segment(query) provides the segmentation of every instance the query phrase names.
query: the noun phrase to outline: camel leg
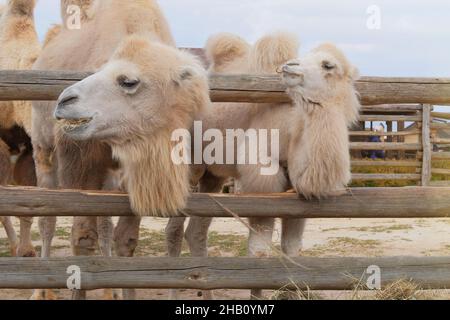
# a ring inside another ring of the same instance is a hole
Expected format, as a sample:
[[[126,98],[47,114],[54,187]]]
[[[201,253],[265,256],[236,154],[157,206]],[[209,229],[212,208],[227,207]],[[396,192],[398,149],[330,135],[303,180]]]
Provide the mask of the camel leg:
[[[12,256],[16,256],[17,252],[17,246],[18,242],[16,233],[12,224],[11,218],[9,217],[1,217],[0,219],[5,229],[9,242],[11,250],[11,254]]]
[[[185,233],[185,237],[193,257],[207,257],[208,253],[207,247],[208,231],[212,221],[212,218],[205,218],[191,217]],[[225,179],[216,177],[208,172],[201,178],[199,185],[199,192],[204,193],[217,193],[222,191],[223,186]],[[203,300],[213,300],[213,292],[209,290],[202,291]]]
[[[260,174],[261,170],[260,166],[247,165],[238,167],[242,177],[236,182],[238,183],[240,192],[249,193],[271,193],[284,192],[288,186],[288,182],[284,170],[280,169],[275,175],[269,175],[265,176]],[[266,257],[270,255],[275,219],[271,218],[249,218],[250,230],[249,229],[248,251],[250,257]],[[261,289],[251,289],[251,299],[261,299],[263,298]]]
[[[114,241],[115,249],[117,256],[122,257],[133,257],[136,248],[138,244],[139,234],[139,229],[141,221],[141,217],[133,216],[131,217],[120,217],[120,218],[114,231]],[[136,300],[136,289],[123,289],[123,300]]]
[[[9,147],[0,138],[0,185],[5,185],[9,183],[11,178],[11,167]],[[10,217],[0,217],[0,221],[1,221],[5,229],[9,242],[11,250],[11,255],[16,257],[17,245],[18,241],[17,240],[17,236],[12,224]]]
[[[102,256],[107,257],[112,257],[112,244],[113,232],[114,226],[111,217],[97,217],[97,224],[99,244],[99,248]],[[111,289],[105,289],[103,295],[105,300],[118,300],[119,296],[118,291]]]
[[[282,219],[282,226],[281,247],[283,252],[287,255],[293,257],[297,257],[302,247],[302,239],[304,231],[306,224],[306,219]]]
[[[71,235],[72,242],[71,240],[73,255],[76,256],[94,256],[98,241],[97,222],[97,217],[74,217],[73,222]],[[86,290],[73,290],[72,295],[72,300],[86,300]]]
[[[22,153],[16,162],[14,169],[14,179],[17,184],[21,186],[36,186],[36,177],[35,166],[31,147],[28,147],[28,149]],[[32,243],[31,234],[31,230],[33,222],[33,218],[29,217],[21,217],[20,220],[20,239],[19,246],[17,250],[17,255],[20,257],[35,257],[36,253],[35,249]]]
[[[33,218],[31,217],[21,217],[20,220],[20,239],[19,246],[17,250],[17,255],[20,257],[34,257],[36,256],[36,252],[34,247],[32,243],[31,234],[31,230],[33,222]]]
[[[182,217],[173,217],[175,218],[170,218],[165,230],[166,236],[167,248],[169,257],[179,257],[181,254],[183,237],[184,235],[184,225],[186,218]],[[169,289],[169,300],[178,300],[178,289]]]
[[[36,168],[37,182],[37,186],[42,188],[55,189],[57,185],[56,182],[56,177],[55,168],[52,164],[53,148],[42,148],[35,144],[34,145],[34,157]],[[50,258],[51,245],[54,235],[56,227],[56,217],[40,217],[38,221],[39,228],[42,241],[41,258]],[[52,300],[56,298],[54,294],[51,290],[35,290],[30,300]]]

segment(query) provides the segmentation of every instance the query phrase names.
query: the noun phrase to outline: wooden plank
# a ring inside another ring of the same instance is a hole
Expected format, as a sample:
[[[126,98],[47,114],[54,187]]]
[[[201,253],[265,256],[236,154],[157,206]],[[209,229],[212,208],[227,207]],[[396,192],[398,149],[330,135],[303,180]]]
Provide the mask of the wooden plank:
[[[445,180],[443,181],[432,181],[430,182],[430,186],[437,187],[450,187],[450,180]]]
[[[352,180],[356,181],[361,180],[419,180],[421,179],[421,175],[417,174],[352,174]]]
[[[353,290],[355,285],[359,283],[365,284],[372,273],[368,270],[369,266],[377,265],[382,271],[381,286],[384,287],[401,279],[407,279],[415,283],[422,289],[445,289],[450,287],[450,257],[387,257],[378,258],[334,257],[326,258],[308,257],[294,258],[291,262],[281,258],[168,258],[164,257],[150,258],[133,258],[131,263],[130,258],[81,257],[49,258],[48,259],[8,258],[0,258],[0,288],[11,289],[67,289],[67,280],[69,276],[66,271],[69,266],[78,266],[81,272],[81,289],[88,290],[107,288],[166,289],[168,288],[213,290],[218,289],[246,289],[251,288],[276,290],[286,286],[287,289],[334,290]]]
[[[435,160],[449,160],[450,158],[450,152],[433,152],[432,155],[432,159]]]
[[[361,111],[364,112],[370,112],[391,113],[403,113],[401,114],[415,113],[422,110],[422,105],[420,104],[385,104],[383,105],[378,105],[362,106]]]
[[[192,194],[183,213],[190,216],[207,217],[232,217],[230,211],[242,217],[318,218],[404,218],[427,217],[450,217],[450,188],[405,187],[407,188],[354,188],[333,197],[319,200],[315,199],[307,201],[292,193],[274,194],[242,195],[210,194]],[[0,187],[0,216],[129,216],[133,214],[126,194],[91,191],[49,190],[36,188],[16,187]]]
[[[352,142],[349,147],[353,150],[413,150],[411,151],[417,150],[421,150],[422,148],[421,144],[396,143],[382,143],[362,142]]]
[[[430,127],[431,123],[431,116],[432,106],[426,103],[423,107],[422,135],[423,154],[422,163],[422,177],[421,181],[423,186],[428,186],[431,180],[431,166],[432,156],[431,131]]]
[[[431,140],[432,143],[442,145],[449,145],[450,143],[450,139],[436,138],[435,138]]]
[[[445,175],[450,175],[450,169],[434,168],[432,168],[431,171],[432,174]]]
[[[362,105],[418,103],[443,104],[450,104],[450,79],[426,78],[394,78],[372,77],[362,77],[355,85],[361,96]],[[0,100],[56,100],[64,88],[86,77],[90,73],[83,73],[60,71],[6,71],[0,71]],[[211,75],[210,79],[211,97],[213,102],[290,102],[289,98],[285,92],[285,88],[281,83],[278,75],[267,76],[249,75]]]
[[[421,134],[421,130],[408,130],[408,131],[388,132],[383,132],[381,135],[380,132],[370,131],[350,131],[350,136],[407,136]]]
[[[450,113],[438,112],[432,112],[432,117],[440,119],[443,119],[450,120]]]
[[[431,129],[441,129],[450,130],[450,123],[432,123],[431,125]]]
[[[417,122],[422,121],[422,116],[420,115],[408,115],[410,116],[404,115],[360,115],[359,118],[360,121],[382,121],[380,122],[387,121],[400,121]]]
[[[419,161],[386,161],[366,160],[353,160],[352,162],[351,160],[352,167],[376,166],[379,167],[421,167],[422,163]]]
[[[400,132],[405,132],[405,121],[399,121],[397,124],[397,130]],[[405,151],[399,151],[398,154],[398,159],[405,159],[406,157]],[[398,135],[397,138],[397,142],[401,143],[405,143],[405,136],[401,135],[403,136]],[[410,130],[413,131],[415,130]]]

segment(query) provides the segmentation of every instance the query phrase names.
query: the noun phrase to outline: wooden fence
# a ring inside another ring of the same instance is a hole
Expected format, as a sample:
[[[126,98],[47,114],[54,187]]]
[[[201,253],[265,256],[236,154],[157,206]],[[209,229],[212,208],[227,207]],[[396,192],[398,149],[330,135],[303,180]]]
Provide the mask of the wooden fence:
[[[258,259],[240,258],[122,258],[78,257],[74,258],[31,259],[13,258],[0,258],[0,288],[66,288],[67,266],[78,265],[82,271],[81,289],[116,288],[147,288],[244,289],[248,288],[277,289],[285,286],[323,290],[351,290],[356,281],[369,276],[366,271],[369,266],[376,265],[382,269],[382,286],[401,278],[412,280],[425,289],[450,289],[450,257],[329,258],[299,258],[289,261],[278,258]],[[192,194],[184,213],[190,216],[209,217],[230,217],[232,212],[242,217],[325,218],[435,218],[450,217],[450,188],[427,187],[432,173],[431,158],[448,157],[448,153],[432,154],[430,132],[435,128],[430,119],[442,115],[432,113],[432,104],[450,104],[450,79],[398,78],[361,78],[356,85],[364,105],[361,121],[411,121],[421,124],[414,132],[422,137],[419,143],[392,142],[380,143],[355,142],[350,145],[352,150],[387,150],[414,151],[423,157],[409,161],[384,161],[381,166],[406,166],[420,169],[419,173],[404,175],[362,176],[354,175],[354,179],[411,179],[421,181],[424,187],[391,188],[357,188],[328,199],[307,201],[294,194],[241,195],[203,194]],[[0,216],[123,216],[132,214],[127,195],[100,192],[0,187]],[[64,88],[86,77],[86,73],[37,71],[0,71],[0,100],[55,100]],[[210,79],[212,100],[218,102],[290,102],[278,77],[238,75],[232,76],[214,75]],[[373,165],[367,160],[354,160],[353,166]],[[367,137],[374,133],[358,130],[353,136]],[[403,137],[412,133],[392,132],[391,137]]]

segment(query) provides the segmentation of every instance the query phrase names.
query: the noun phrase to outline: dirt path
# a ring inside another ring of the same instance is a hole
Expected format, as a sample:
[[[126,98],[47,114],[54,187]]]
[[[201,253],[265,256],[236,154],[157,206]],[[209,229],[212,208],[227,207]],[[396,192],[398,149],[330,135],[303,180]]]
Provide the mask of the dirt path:
[[[437,256],[450,255],[450,219],[315,219],[308,222],[305,234],[302,255],[313,256],[397,256],[401,255],[422,256]],[[215,219],[211,229],[209,244],[209,251],[211,256],[246,256],[246,241],[247,229],[239,222],[232,219]],[[137,252],[138,256],[165,256],[164,230],[166,219],[145,218],[141,230],[141,239]],[[70,254],[70,234],[71,218],[60,218],[58,222],[57,235],[53,247],[53,255],[62,257]],[[244,290],[217,290],[215,294],[217,299],[243,299],[248,297],[248,292]],[[0,299],[26,299],[31,295],[31,290],[0,290]],[[138,290],[138,299],[167,299],[167,290]],[[0,229],[0,257],[9,255],[4,229]],[[181,298],[198,299],[198,292],[194,290],[186,290],[181,292]],[[40,250],[40,243],[36,222],[33,228],[33,237],[34,243]],[[68,299],[70,294],[67,290],[56,291],[60,299]],[[89,298],[102,298],[102,291],[89,292]],[[274,241],[279,244],[280,234],[280,227],[277,223],[277,230],[274,234]],[[342,296],[337,293],[328,293],[327,297],[338,298]],[[450,298],[450,293],[443,293],[439,298]],[[183,255],[189,255],[186,246],[183,247]]]

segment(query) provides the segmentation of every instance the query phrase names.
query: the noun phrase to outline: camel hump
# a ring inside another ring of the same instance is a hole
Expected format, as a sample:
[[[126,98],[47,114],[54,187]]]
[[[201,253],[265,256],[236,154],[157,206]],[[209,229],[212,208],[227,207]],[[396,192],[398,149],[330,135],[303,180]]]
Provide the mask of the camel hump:
[[[245,56],[250,50],[250,46],[245,40],[238,36],[233,34],[227,33],[221,33],[211,36],[208,40],[205,49],[208,60],[215,66],[220,66],[233,61],[237,59]]]
[[[36,4],[36,0],[9,0],[7,5],[9,14],[24,16],[32,16],[34,12],[34,9]]]
[[[58,25],[53,25],[47,32],[43,43],[43,47],[45,47],[61,32],[62,26],[57,24]]]
[[[298,57],[299,43],[296,35],[285,32],[277,32],[279,33],[270,34],[263,37],[257,41],[252,50],[252,53],[250,58],[253,71],[267,73],[275,73],[280,66],[290,60]]]

